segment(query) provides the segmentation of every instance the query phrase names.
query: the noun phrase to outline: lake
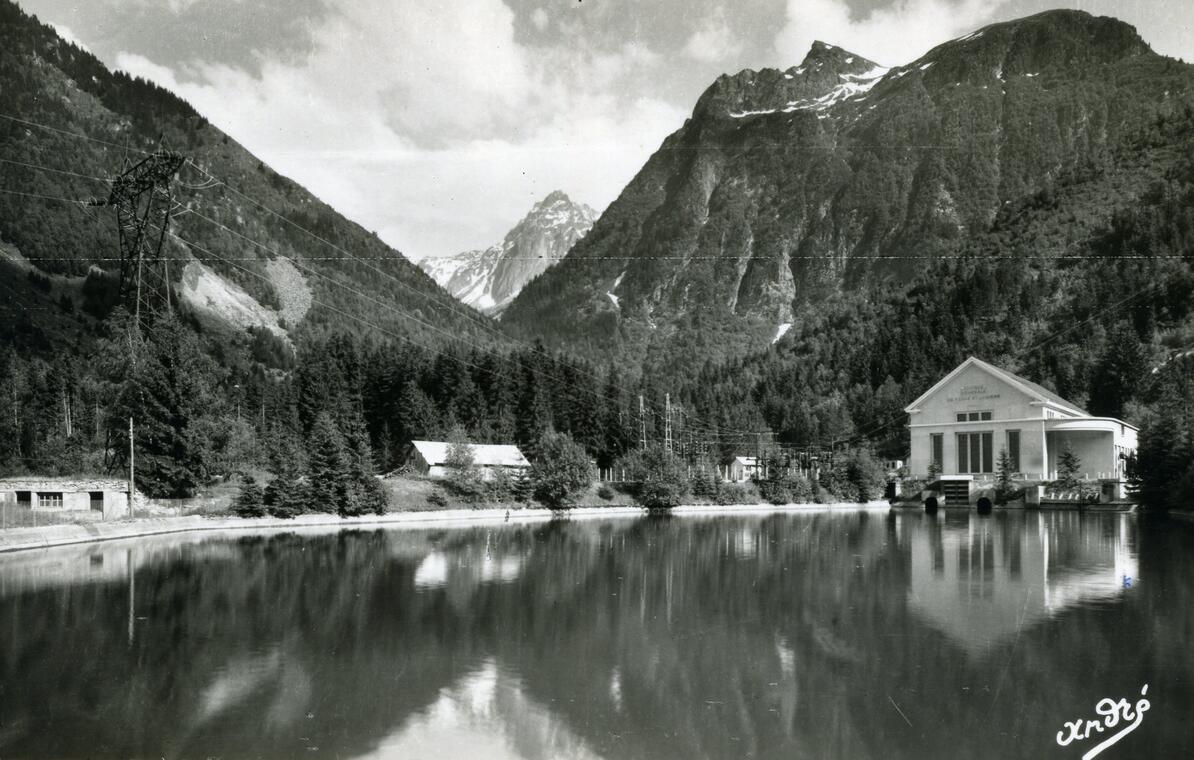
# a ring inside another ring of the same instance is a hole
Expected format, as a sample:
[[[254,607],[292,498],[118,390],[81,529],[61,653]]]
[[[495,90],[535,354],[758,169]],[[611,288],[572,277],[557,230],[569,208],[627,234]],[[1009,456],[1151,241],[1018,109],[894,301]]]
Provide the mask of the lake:
[[[746,516],[598,519],[440,529],[170,537],[0,555],[0,757],[21,757],[654,758],[1077,758],[1120,728],[1059,747],[1065,722],[1099,718],[1094,706],[1104,697],[1136,703],[1145,685],[1150,706],[1138,728],[1103,753],[1102,758],[1194,756],[1194,526],[1109,514],[1035,512],[993,515],[841,510]]]

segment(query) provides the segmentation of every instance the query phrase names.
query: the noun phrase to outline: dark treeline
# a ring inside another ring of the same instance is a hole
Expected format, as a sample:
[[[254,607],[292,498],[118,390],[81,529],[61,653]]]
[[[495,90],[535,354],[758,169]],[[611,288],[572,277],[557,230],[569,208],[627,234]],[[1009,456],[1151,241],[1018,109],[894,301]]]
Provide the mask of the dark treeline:
[[[187,495],[214,477],[261,469],[312,483],[318,469],[342,473],[324,484],[348,503],[363,472],[387,472],[399,466],[411,438],[446,439],[457,427],[474,442],[518,442],[532,458],[546,430],[567,433],[603,468],[615,467],[645,437],[653,444],[664,439],[664,394],[674,401],[673,446],[687,462],[724,462],[735,453],[754,454],[768,438],[793,447],[873,446],[882,458],[902,458],[908,448],[903,406],[970,354],[1045,384],[1095,414],[1118,416],[1143,426],[1138,476],[1142,493],[1166,504],[1191,503],[1190,483],[1190,360],[1169,360],[1194,344],[1194,117],[1186,110],[1157,120],[1108,164],[1094,162],[1001,212],[988,231],[960,234],[957,248],[907,281],[831,294],[797,312],[789,335],[768,351],[739,359],[728,348],[738,337],[711,323],[694,324],[701,342],[670,341],[665,352],[582,360],[529,345],[511,349],[481,318],[451,303],[421,272],[231,145],[182,103],[120,75],[99,76],[99,62],[53,37],[9,2],[0,0],[2,72],[12,73],[12,108],[30,120],[101,137],[110,133],[79,118],[80,109],[42,96],[55,69],[74,73],[81,88],[117,114],[127,112],[143,148],[160,134],[260,201],[342,247],[364,252],[368,261],[339,262],[353,274],[346,286],[331,283],[318,263],[303,264],[321,303],[289,331],[297,346],[264,330],[241,337],[201,328],[186,316],[163,321],[135,347],[113,313],[112,279],[89,268],[114,249],[113,228],[80,211],[8,199],[0,203],[7,236],[39,269],[3,265],[8,320],[0,321],[0,474],[122,473],[130,415],[136,423],[140,486],[154,495]],[[15,159],[99,176],[111,170],[111,158],[101,145],[10,123],[1,127]],[[245,229],[251,238],[301,263],[311,237],[266,215]],[[1150,166],[1153,186],[1100,195],[1092,176],[1126,164]],[[65,198],[90,195],[53,174],[30,170],[14,175],[26,190]],[[176,222],[187,238],[213,249],[250,251],[249,246],[185,217]],[[338,311],[359,312],[390,335],[408,336],[413,344],[348,334]],[[207,264],[267,304],[276,305],[272,287],[216,260]],[[206,191],[208,215],[233,225],[241,204]],[[387,274],[403,279],[416,305],[362,306],[361,294],[389,303],[395,284]],[[28,67],[27,60],[47,60],[52,66]],[[434,331],[416,321],[434,315]],[[445,328],[461,342],[444,345]],[[639,394],[647,409],[640,429]]]
[[[517,443],[532,460],[548,431],[568,434],[602,467],[609,467],[637,444],[640,430],[638,394],[645,394],[645,432],[654,443],[663,436],[663,392],[642,380],[632,382],[617,371],[531,347],[516,350],[446,349],[439,351],[337,333],[302,339],[285,369],[270,369],[257,358],[260,341],[206,336],[183,316],[163,318],[143,337],[130,337],[129,322],[118,314],[105,323],[106,335],[75,354],[64,352],[35,356],[9,347],[0,355],[0,471],[17,474],[123,473],[127,462],[128,418],[134,419],[138,486],[153,496],[188,496],[213,478],[264,469],[291,481],[312,480],[320,468],[347,467],[350,459],[360,473],[388,472],[402,465],[412,439],[445,440],[458,433],[478,443]],[[734,445],[675,412],[675,445],[693,459],[701,452],[717,459]]]
[[[787,339],[764,354],[707,366],[683,386],[683,399],[700,414],[746,419],[754,416],[782,442],[796,445],[871,442],[884,457],[901,458],[908,449],[904,406],[971,354],[1046,385],[1096,415],[1118,417],[1142,426],[1139,487],[1150,505],[1194,505],[1191,399],[1191,359],[1173,359],[1194,347],[1194,160],[1194,115],[1187,112],[1160,121],[1140,140],[1152,147],[1167,146],[1181,156],[1126,209],[1118,198],[1103,199],[1119,212],[1107,214],[1111,221],[1076,239],[1074,213],[1090,203],[1082,177],[1075,177],[1003,211],[991,231],[966,242],[960,255],[933,263],[904,287],[842,293],[801,312]]]

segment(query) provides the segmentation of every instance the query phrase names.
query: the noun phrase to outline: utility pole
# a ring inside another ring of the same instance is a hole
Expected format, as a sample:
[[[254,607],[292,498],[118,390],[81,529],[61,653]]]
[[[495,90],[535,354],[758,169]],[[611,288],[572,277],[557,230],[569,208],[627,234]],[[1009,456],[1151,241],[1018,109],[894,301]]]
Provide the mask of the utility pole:
[[[639,450],[646,449],[646,425],[644,401],[643,395],[639,394],[638,398],[639,412]]]
[[[130,414],[129,421],[129,467],[128,490],[128,513],[130,518],[134,516],[135,475],[135,457],[134,434],[134,420]]]
[[[756,435],[756,472],[760,480],[764,478],[763,471],[762,440],[762,433],[758,432]]]
[[[672,423],[672,409],[670,401],[670,393],[665,393],[665,447],[670,454],[673,448]]]

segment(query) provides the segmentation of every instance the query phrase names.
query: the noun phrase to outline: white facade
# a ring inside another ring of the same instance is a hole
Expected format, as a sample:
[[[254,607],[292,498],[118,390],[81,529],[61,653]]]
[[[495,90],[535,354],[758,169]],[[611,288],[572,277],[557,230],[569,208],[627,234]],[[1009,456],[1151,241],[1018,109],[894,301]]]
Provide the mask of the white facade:
[[[753,478],[761,476],[760,468],[757,457],[751,456],[738,456],[728,465],[727,470],[726,480],[730,482],[745,482]]]
[[[1080,459],[1079,476],[1091,479],[1106,478],[1123,479],[1126,456],[1137,449],[1137,428],[1118,419],[1093,416],[1042,387],[971,356],[904,410],[910,415],[910,473],[915,477],[927,477],[932,460],[938,460],[941,475],[970,475],[976,480],[993,479],[1001,450],[1006,449],[1013,459],[1013,469],[1018,479],[1047,481],[1057,478],[1058,457],[1066,446]]]

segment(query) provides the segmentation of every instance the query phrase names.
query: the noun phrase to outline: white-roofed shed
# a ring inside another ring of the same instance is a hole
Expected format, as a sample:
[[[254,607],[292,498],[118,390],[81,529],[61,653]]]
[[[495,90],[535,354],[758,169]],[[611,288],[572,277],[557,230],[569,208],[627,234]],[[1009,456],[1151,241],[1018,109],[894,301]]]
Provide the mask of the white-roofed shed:
[[[522,474],[530,467],[530,463],[517,446],[510,444],[482,444],[466,443],[472,453],[474,465],[479,469],[483,478],[490,479],[497,470],[503,470],[512,475]],[[433,478],[444,478],[450,473],[447,464],[450,442],[414,440],[408,460],[408,464],[421,473]]]

